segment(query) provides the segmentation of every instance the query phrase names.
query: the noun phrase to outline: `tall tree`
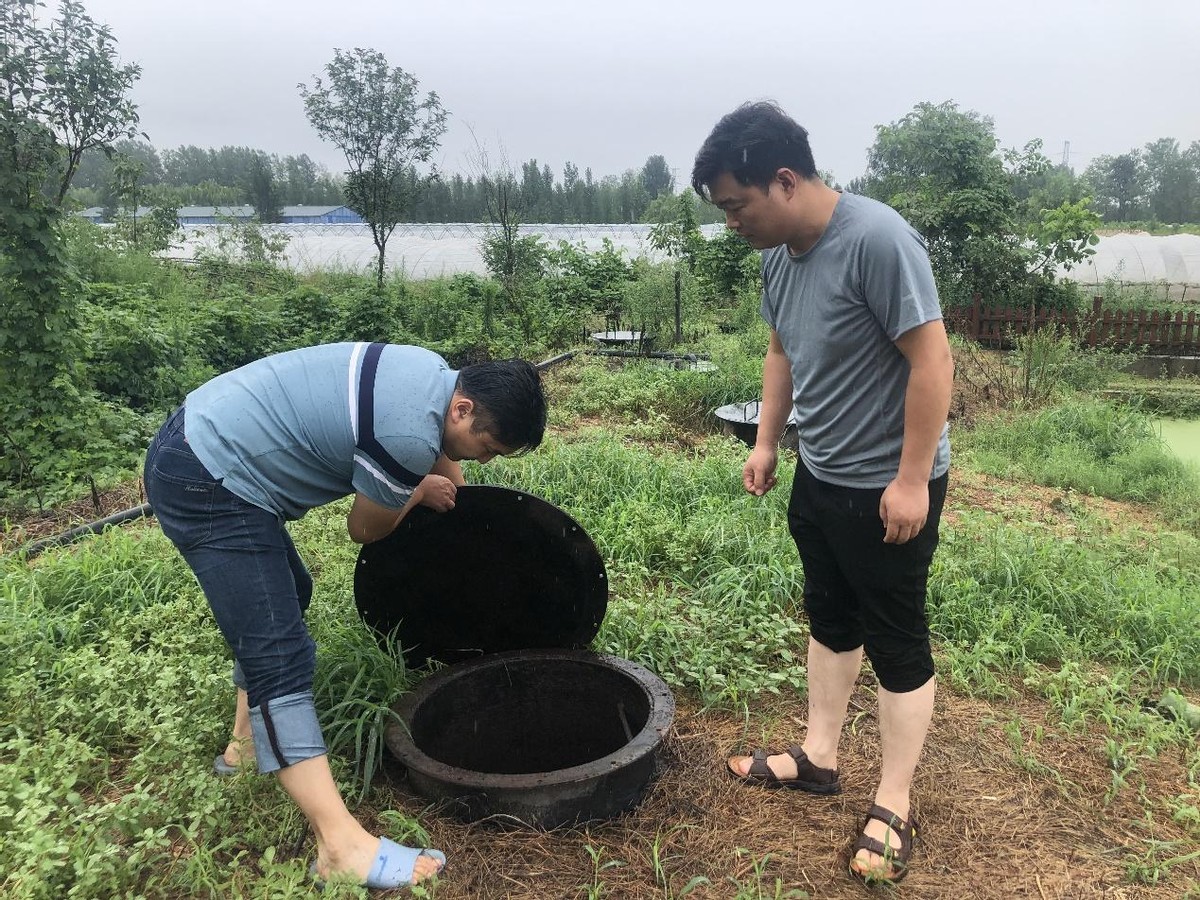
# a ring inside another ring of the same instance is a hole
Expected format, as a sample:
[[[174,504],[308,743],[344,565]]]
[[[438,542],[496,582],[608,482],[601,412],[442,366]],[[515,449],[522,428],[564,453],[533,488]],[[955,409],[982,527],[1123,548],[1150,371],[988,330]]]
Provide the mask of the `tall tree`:
[[[1084,172],[1083,177],[1092,188],[1098,205],[1106,220],[1123,222],[1132,219],[1143,198],[1145,189],[1145,171],[1140,151],[1133,150],[1128,153],[1115,156],[1104,155],[1096,157]]]
[[[1192,222],[1198,205],[1198,173],[1185,153],[1181,152],[1178,141],[1172,138],[1162,138],[1146,145],[1142,156],[1147,184],[1147,198],[1151,216],[1159,222],[1170,223]]]
[[[272,160],[264,153],[257,153],[252,159],[249,173],[245,181],[245,195],[248,203],[254,207],[258,221],[265,223],[276,223],[282,221],[282,206],[279,189],[274,174]]]
[[[356,48],[352,51],[335,50],[334,60],[325,66],[326,79],[314,75],[312,89],[303,83],[298,85],[310,122],[321,137],[343,150],[348,167],[346,189],[347,203],[366,220],[378,251],[377,284],[383,286],[387,240],[410,207],[423,182],[433,174],[412,178],[416,163],[427,163],[446,128],[447,114],[434,91],[419,97],[417,78],[400,68],[391,68],[383,55],[375,50]]]
[[[1054,280],[1053,266],[1070,264],[1092,253],[1094,216],[1085,201],[1023,216],[1016,192],[1027,181],[1045,177],[1051,166],[1034,141],[1022,151],[999,152],[992,120],[974,111],[961,111],[952,101],[939,104],[924,102],[899,121],[877,128],[877,139],[869,151],[866,177],[851,185],[851,189],[879,199],[900,211],[925,238],[944,303],[966,303],[974,292],[1019,303],[1042,303]]]
[[[651,155],[646,161],[641,171],[641,184],[648,198],[652,200],[665,193],[669,194],[674,192],[674,176],[667,164],[664,155]]]
[[[3,0],[0,4],[0,182],[0,356],[0,476],[32,490],[41,502],[47,481],[83,478],[104,454],[115,456],[115,435],[137,435],[118,408],[106,409],[89,390],[80,366],[81,337],[78,328],[78,283],[67,262],[59,227],[62,207],[44,188],[58,177],[63,148],[58,136],[66,132],[59,118],[63,94],[57,89],[67,78],[46,61],[61,59],[35,20],[36,0]]]
[[[62,165],[55,202],[61,204],[84,152],[93,147],[109,151],[117,140],[136,136],[139,119],[136,106],[127,95],[142,72],[137,64],[121,65],[118,59],[115,41],[109,28],[92,20],[78,0],[63,0],[58,16],[51,24],[42,61],[45,84],[45,113],[47,122],[54,132],[62,152]]]

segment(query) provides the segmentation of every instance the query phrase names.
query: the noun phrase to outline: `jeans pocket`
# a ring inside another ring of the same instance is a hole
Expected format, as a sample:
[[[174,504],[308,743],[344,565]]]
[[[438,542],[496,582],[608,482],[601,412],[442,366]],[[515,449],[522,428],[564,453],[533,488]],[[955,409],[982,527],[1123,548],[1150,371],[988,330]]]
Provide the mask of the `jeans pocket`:
[[[177,448],[164,443],[152,450],[149,460],[146,490],[153,510],[165,535],[181,550],[200,544],[211,535],[215,497],[221,486],[190,450]]]

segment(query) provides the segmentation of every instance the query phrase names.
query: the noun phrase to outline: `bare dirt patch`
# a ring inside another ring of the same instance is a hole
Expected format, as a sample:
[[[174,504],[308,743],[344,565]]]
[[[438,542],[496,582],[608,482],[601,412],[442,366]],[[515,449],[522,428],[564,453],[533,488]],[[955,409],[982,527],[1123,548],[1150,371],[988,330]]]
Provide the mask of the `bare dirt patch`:
[[[798,890],[813,898],[845,898],[887,894],[887,889],[869,891],[847,874],[851,846],[878,779],[879,735],[871,679],[864,677],[845,730],[840,765],[845,792],[832,798],[749,787],[724,774],[724,757],[764,743],[781,748],[803,736],[804,706],[796,699],[758,706],[746,717],[727,711],[704,711],[684,696],[666,749],[664,769],[637,810],[608,822],[553,832],[502,829],[491,823],[463,825],[430,810],[421,816],[436,845],[448,851],[451,867],[436,890],[439,900],[603,897],[630,900],[677,897],[694,878],[708,878],[685,896],[721,900],[738,896],[776,898]],[[909,877],[897,888],[897,896],[936,898],[1159,898],[1183,896],[1188,879],[1200,879],[1200,863],[1181,864],[1159,885],[1129,883],[1126,860],[1144,854],[1152,841],[1174,842],[1178,853],[1187,853],[1187,832],[1164,814],[1148,823],[1138,791],[1166,798],[1187,789],[1181,750],[1140,765],[1139,777],[1106,806],[1102,802],[1113,780],[1096,736],[1062,734],[1050,727],[1035,741],[1035,726],[1048,722],[1045,706],[1027,699],[1000,707],[950,694],[941,697],[914,788],[915,809],[922,828]],[[424,802],[405,791],[401,771],[392,763],[387,773],[398,807],[418,812]],[[1015,748],[1003,725],[1020,721],[1026,738]]]

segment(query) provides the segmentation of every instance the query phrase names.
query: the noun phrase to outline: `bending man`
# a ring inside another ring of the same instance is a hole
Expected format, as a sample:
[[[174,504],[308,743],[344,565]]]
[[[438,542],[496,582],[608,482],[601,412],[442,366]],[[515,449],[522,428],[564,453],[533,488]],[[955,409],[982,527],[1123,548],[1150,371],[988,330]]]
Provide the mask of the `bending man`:
[[[351,540],[366,544],[387,536],[416,504],[443,511],[453,508],[457,487],[464,483],[460,460],[486,461],[535,447],[542,441],[547,411],[539,375],[532,365],[518,360],[485,363],[454,371],[438,355],[418,347],[342,342],[273,355],[219,376],[192,392],[166,422],[149,448],[145,470],[146,493],[164,532],[192,568],[235,658],[234,681],[238,688],[233,738],[213,766],[222,775],[253,759],[261,773],[274,773],[310,822],[317,841],[316,875],[348,874],[372,889],[412,885],[439,872],[445,858],[439,851],[407,848],[369,834],[348,811],[331,774],[313,700],[315,645],[302,619],[314,586],[284,524],[314,508],[354,493],[347,526]]]

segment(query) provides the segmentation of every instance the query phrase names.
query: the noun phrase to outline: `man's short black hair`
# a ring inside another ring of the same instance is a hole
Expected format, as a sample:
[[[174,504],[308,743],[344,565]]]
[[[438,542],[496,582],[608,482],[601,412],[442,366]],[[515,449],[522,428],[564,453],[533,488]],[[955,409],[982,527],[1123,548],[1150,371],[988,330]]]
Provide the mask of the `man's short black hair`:
[[[788,168],[808,179],[817,178],[817,172],[806,130],[783,112],[776,103],[770,101],[746,102],[719,120],[697,154],[692,173],[692,186],[703,199],[711,202],[710,188],[721,174],[728,172],[743,186],[754,186],[766,190],[780,168]]]
[[[536,448],[542,442],[547,416],[547,406],[539,371],[531,364],[518,358],[467,365],[459,371],[457,390],[476,404],[472,432],[486,431],[507,449],[518,453]]]

